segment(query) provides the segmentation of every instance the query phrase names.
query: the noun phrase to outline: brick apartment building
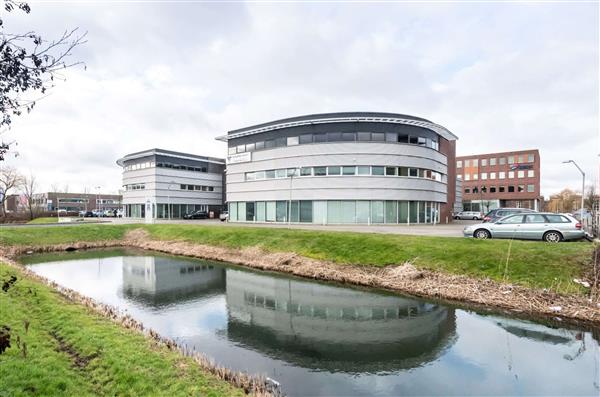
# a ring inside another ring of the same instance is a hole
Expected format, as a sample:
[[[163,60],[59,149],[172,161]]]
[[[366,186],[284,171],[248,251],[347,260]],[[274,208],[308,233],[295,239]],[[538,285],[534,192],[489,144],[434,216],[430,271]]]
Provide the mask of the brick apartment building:
[[[465,156],[457,156],[456,169],[457,177],[462,180],[463,198],[463,210],[469,210],[486,212],[494,208],[511,207],[529,208],[539,210],[543,201],[540,191],[540,158],[538,149],[484,154]]]
[[[112,194],[72,193],[46,192],[33,195],[33,206],[35,211],[42,212],[51,212],[59,209],[69,211],[89,211],[97,209],[104,210],[112,210],[121,208],[122,204],[122,196]],[[18,195],[9,195],[5,203],[5,210],[8,212],[19,212],[28,210],[25,197]]]

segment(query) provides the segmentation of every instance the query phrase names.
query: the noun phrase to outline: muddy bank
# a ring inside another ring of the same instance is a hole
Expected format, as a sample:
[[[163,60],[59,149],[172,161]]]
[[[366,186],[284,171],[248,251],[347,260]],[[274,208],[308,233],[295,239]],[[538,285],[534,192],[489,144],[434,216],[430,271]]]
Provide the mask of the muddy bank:
[[[228,262],[257,269],[287,273],[308,278],[391,290],[405,293],[419,297],[440,299],[477,306],[504,310],[520,315],[563,319],[600,325],[600,296],[597,285],[592,286],[593,291],[589,297],[563,295],[544,290],[537,290],[515,285],[505,284],[487,279],[482,280],[464,276],[419,269],[408,263],[402,265],[379,268],[369,266],[343,265],[310,259],[291,253],[269,253],[256,248],[237,249],[202,245],[179,241],[160,241],[150,239],[144,230],[137,229],[129,232],[124,240],[37,247],[13,247],[3,250],[4,256],[13,258],[27,252],[39,252],[60,251],[68,249],[78,249],[112,247],[131,247],[156,251],[171,254]]]

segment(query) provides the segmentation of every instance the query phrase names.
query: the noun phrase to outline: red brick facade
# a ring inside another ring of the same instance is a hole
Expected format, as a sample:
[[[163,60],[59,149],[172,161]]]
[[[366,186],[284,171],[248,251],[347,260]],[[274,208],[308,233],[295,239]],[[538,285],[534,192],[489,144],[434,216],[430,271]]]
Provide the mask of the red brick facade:
[[[463,204],[467,207],[471,202],[478,203],[483,202],[483,208],[469,208],[469,209],[486,211],[490,205],[494,207],[519,207],[535,209],[539,209],[541,201],[540,182],[540,157],[538,149],[495,153],[456,157],[456,172],[463,182]],[[491,202],[496,202],[494,206]]]

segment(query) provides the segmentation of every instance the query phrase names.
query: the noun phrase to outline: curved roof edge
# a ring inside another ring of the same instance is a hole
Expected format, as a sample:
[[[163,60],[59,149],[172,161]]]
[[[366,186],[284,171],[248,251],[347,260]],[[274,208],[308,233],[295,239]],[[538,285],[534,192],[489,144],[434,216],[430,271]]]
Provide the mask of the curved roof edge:
[[[282,119],[230,131],[226,135],[218,137],[215,139],[226,142],[230,139],[256,134],[269,131],[303,125],[346,122],[377,122],[394,123],[412,125],[429,129],[437,133],[441,136],[449,140],[456,140],[459,138],[444,127],[425,119],[403,114],[375,112],[341,112],[337,113],[332,113],[314,114]]]
[[[192,160],[205,161],[220,164],[225,164],[225,160],[220,158],[209,157],[186,153],[156,148],[152,148],[154,149],[150,149],[138,152],[130,153],[115,161],[119,166],[123,166],[125,160],[132,160],[152,155],[164,155],[172,157]]]

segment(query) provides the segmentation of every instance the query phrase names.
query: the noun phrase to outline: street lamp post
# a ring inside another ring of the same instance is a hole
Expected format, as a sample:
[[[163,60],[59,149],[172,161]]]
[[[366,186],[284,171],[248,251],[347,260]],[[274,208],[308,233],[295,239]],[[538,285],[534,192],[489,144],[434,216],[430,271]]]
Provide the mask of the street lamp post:
[[[288,216],[288,226],[291,226],[292,204],[293,181],[293,177],[296,175],[297,169],[298,168],[294,168],[289,176],[290,176],[290,189],[289,204],[288,209],[289,207]],[[289,169],[285,172],[289,173]]]
[[[97,192],[96,197],[96,204],[97,210],[100,210],[99,195],[99,191],[100,193],[101,186],[95,186],[96,192]]]
[[[584,200],[585,192],[585,173],[577,164],[574,160],[565,160],[567,161],[563,161],[563,164],[569,163],[573,163],[574,165],[579,171],[582,175],[582,189],[581,204],[580,215],[581,217],[579,221],[583,223]]]

